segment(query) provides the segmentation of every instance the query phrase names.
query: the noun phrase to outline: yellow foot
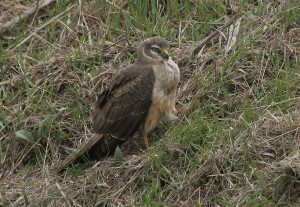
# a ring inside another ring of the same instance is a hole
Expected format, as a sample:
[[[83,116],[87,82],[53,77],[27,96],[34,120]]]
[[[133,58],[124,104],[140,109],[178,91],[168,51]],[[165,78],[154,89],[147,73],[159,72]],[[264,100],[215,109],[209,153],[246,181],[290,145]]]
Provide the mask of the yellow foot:
[[[144,137],[144,141],[147,151],[149,147],[148,137],[147,139],[147,134],[144,130],[143,137]]]

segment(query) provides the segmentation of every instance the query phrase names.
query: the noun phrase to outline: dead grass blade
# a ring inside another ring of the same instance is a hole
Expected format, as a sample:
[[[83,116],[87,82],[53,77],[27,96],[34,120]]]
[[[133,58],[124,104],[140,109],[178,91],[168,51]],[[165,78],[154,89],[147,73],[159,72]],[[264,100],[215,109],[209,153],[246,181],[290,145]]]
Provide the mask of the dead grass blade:
[[[51,4],[55,2],[55,0],[44,0],[42,1],[36,1],[39,3],[36,6],[26,10],[24,13],[3,24],[4,25],[0,25],[0,33],[2,33],[10,29],[11,28],[21,20],[22,20],[29,17],[39,10],[51,5]]]
[[[225,48],[225,57],[227,57],[228,53],[232,48],[235,44],[237,40],[237,35],[238,37],[241,22],[241,18],[238,18],[234,24],[232,25],[230,25],[229,32],[229,36],[227,44]]]
[[[196,46],[192,49],[192,59],[196,57],[196,56],[200,51],[204,45],[208,42],[223,30],[231,25],[232,25],[232,23],[241,15],[236,15],[236,16],[226,23],[219,28],[217,29],[208,36],[203,40]]]
[[[54,22],[61,17],[66,13],[71,10],[71,9],[75,7],[75,4],[73,5],[68,8],[63,12],[62,12],[49,20],[39,27],[35,28],[34,30],[30,32],[30,34],[25,35],[25,38],[19,43],[15,46],[11,48],[11,51],[13,51],[31,39],[36,33],[44,28]]]

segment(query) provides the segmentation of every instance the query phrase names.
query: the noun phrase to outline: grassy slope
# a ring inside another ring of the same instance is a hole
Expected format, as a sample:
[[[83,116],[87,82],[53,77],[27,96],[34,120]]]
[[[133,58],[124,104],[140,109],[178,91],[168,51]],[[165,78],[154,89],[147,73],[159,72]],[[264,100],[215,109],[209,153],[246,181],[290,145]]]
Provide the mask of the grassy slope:
[[[21,22],[0,37],[0,166],[0,204],[9,204],[38,206],[48,204],[55,205],[92,205],[109,203],[113,205],[173,206],[211,205],[232,206],[256,206],[297,205],[300,190],[299,119],[299,72],[300,12],[295,0],[291,0],[290,11],[282,13],[278,1],[251,1],[241,1],[227,5],[218,1],[200,1],[196,3],[189,1],[174,1],[164,4],[153,1],[135,4],[130,1],[89,1],[76,1],[69,3],[65,0],[57,2]],[[63,157],[59,146],[75,147],[91,135],[89,119],[89,108],[97,95],[109,81],[113,73],[134,60],[136,47],[140,41],[153,35],[163,36],[171,42],[173,56],[180,66],[182,79],[178,95],[179,122],[162,126],[151,135],[153,147],[152,151],[146,153],[139,151],[144,148],[139,134],[123,146],[124,162],[117,166],[112,157],[84,170],[74,169],[60,177],[52,175],[51,171]],[[224,51],[230,34],[225,30],[207,43],[203,51],[193,61],[189,61],[192,48],[217,28],[238,13],[242,19],[237,41],[227,56]],[[11,5],[3,1],[6,11],[2,24],[20,13],[18,5],[33,6],[26,1],[18,0]],[[41,26],[39,30],[25,42],[25,38]],[[63,12],[74,4],[73,9]],[[59,14],[63,15],[53,20]]]

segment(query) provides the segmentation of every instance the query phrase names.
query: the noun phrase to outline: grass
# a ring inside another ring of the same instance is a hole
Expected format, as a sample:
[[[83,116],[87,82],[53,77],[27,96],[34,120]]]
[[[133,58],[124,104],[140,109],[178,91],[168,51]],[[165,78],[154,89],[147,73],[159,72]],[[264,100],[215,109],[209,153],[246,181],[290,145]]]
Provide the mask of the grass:
[[[0,39],[0,205],[58,206],[65,205],[97,206],[106,204],[114,206],[299,206],[300,179],[299,152],[299,59],[300,9],[296,0],[291,0],[287,11],[282,11],[282,5],[276,1],[185,1],[106,1],[66,1],[57,1],[16,24],[9,30],[2,33]],[[172,56],[181,68],[181,81],[178,90],[177,106],[179,118],[176,122],[163,124],[150,135],[153,150],[146,152],[139,132],[119,149],[121,158],[112,157],[92,163],[75,166],[62,175],[53,175],[52,171],[66,156],[62,147],[75,148],[92,135],[89,117],[90,106],[120,67],[124,67],[135,60],[135,47],[144,39],[155,35],[163,36],[171,43]],[[225,51],[229,35],[229,28],[224,30],[206,44],[200,55],[191,60],[193,46],[236,15],[240,15],[242,19],[236,42],[226,56]],[[35,7],[32,2],[17,0],[12,3],[5,1],[0,3],[4,10],[0,25],[19,15],[24,8]]]

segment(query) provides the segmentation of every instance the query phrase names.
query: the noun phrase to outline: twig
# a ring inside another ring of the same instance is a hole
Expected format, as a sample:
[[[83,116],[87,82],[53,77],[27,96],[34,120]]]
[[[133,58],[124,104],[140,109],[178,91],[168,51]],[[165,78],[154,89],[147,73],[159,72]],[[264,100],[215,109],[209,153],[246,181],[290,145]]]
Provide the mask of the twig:
[[[240,15],[236,15],[235,17],[228,22],[223,25],[219,28],[217,29],[203,40],[201,41],[199,45],[195,46],[192,51],[192,59],[196,56],[204,45],[214,37],[222,30],[223,30],[231,25],[239,16]]]
[[[32,15],[38,10],[43,8],[55,2],[55,0],[43,0],[40,4],[33,7],[24,11],[24,13],[7,22],[2,25],[0,29],[0,33],[2,33],[10,29],[13,25],[18,23],[21,20],[27,18]]]

